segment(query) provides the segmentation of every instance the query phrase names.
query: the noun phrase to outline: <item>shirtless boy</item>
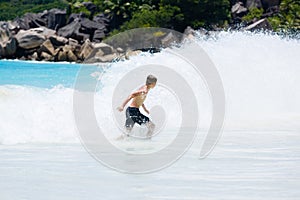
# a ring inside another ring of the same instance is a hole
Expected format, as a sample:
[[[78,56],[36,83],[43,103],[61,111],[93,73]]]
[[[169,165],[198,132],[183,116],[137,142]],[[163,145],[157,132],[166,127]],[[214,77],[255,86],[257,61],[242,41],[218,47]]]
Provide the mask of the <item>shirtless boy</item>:
[[[125,125],[128,135],[128,137],[135,123],[137,123],[140,125],[145,124],[148,129],[147,136],[147,137],[151,137],[153,133],[155,127],[154,123],[150,121],[148,117],[142,114],[139,109],[142,105],[142,107],[145,111],[145,112],[149,114],[149,112],[146,107],[145,108],[144,102],[149,91],[151,89],[155,87],[157,81],[156,77],[152,75],[148,75],[146,80],[146,84],[141,87],[130,95],[128,97],[123,103],[120,107],[116,108],[121,112],[122,112],[127,103],[131,100],[132,100],[130,105],[129,106],[126,110],[126,120]]]

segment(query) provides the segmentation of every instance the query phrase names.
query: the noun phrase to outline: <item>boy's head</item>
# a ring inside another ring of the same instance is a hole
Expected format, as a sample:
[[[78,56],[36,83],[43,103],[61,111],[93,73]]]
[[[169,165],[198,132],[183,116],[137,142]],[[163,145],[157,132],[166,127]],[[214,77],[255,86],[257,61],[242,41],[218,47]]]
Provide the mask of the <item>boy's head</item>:
[[[156,85],[157,79],[156,77],[152,75],[148,75],[146,80],[146,84],[148,87],[149,85],[151,89],[152,88]]]

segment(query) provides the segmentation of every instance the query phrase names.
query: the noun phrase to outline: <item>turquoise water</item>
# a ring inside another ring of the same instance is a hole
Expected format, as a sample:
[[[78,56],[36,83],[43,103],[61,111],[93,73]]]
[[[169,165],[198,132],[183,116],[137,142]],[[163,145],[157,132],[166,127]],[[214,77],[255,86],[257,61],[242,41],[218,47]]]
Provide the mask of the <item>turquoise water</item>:
[[[0,85],[14,85],[31,86],[43,88],[51,88],[58,85],[61,85],[69,88],[73,86],[77,73],[82,66],[87,72],[91,72],[95,71],[95,66],[90,66],[78,64],[62,63],[34,62],[14,61],[0,60]]]

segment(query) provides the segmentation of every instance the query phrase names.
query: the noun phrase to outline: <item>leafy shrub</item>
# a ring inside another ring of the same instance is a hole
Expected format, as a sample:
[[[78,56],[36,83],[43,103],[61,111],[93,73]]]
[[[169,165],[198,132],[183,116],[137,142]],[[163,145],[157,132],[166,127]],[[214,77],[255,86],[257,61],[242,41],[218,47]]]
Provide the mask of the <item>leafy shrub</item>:
[[[298,0],[298,2],[293,0],[282,0],[282,1],[280,5],[280,9],[279,13],[269,19],[269,21],[274,29],[277,31],[289,31],[296,32],[300,30],[300,4]]]
[[[1,9],[0,16],[0,21],[4,21],[11,20],[15,19],[16,17],[20,17],[26,13],[30,12],[35,13],[41,12],[44,10],[48,10],[54,8],[66,9],[68,7],[68,3],[64,1],[60,0],[0,0],[0,11]]]
[[[254,19],[258,19],[256,20],[260,19],[264,11],[263,10],[263,9],[256,8],[252,7],[254,8],[250,8],[249,12],[242,18],[243,21],[250,22]]]

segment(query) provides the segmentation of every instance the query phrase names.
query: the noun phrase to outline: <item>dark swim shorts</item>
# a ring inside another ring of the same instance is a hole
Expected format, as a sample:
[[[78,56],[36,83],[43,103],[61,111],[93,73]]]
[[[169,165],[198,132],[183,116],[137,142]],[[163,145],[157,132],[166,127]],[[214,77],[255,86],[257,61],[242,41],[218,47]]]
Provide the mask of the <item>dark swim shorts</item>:
[[[139,108],[133,107],[128,107],[126,110],[126,121],[125,126],[128,127],[132,128],[135,123],[138,123],[139,125],[144,124],[147,122],[149,122],[149,118],[141,113],[139,110]]]

